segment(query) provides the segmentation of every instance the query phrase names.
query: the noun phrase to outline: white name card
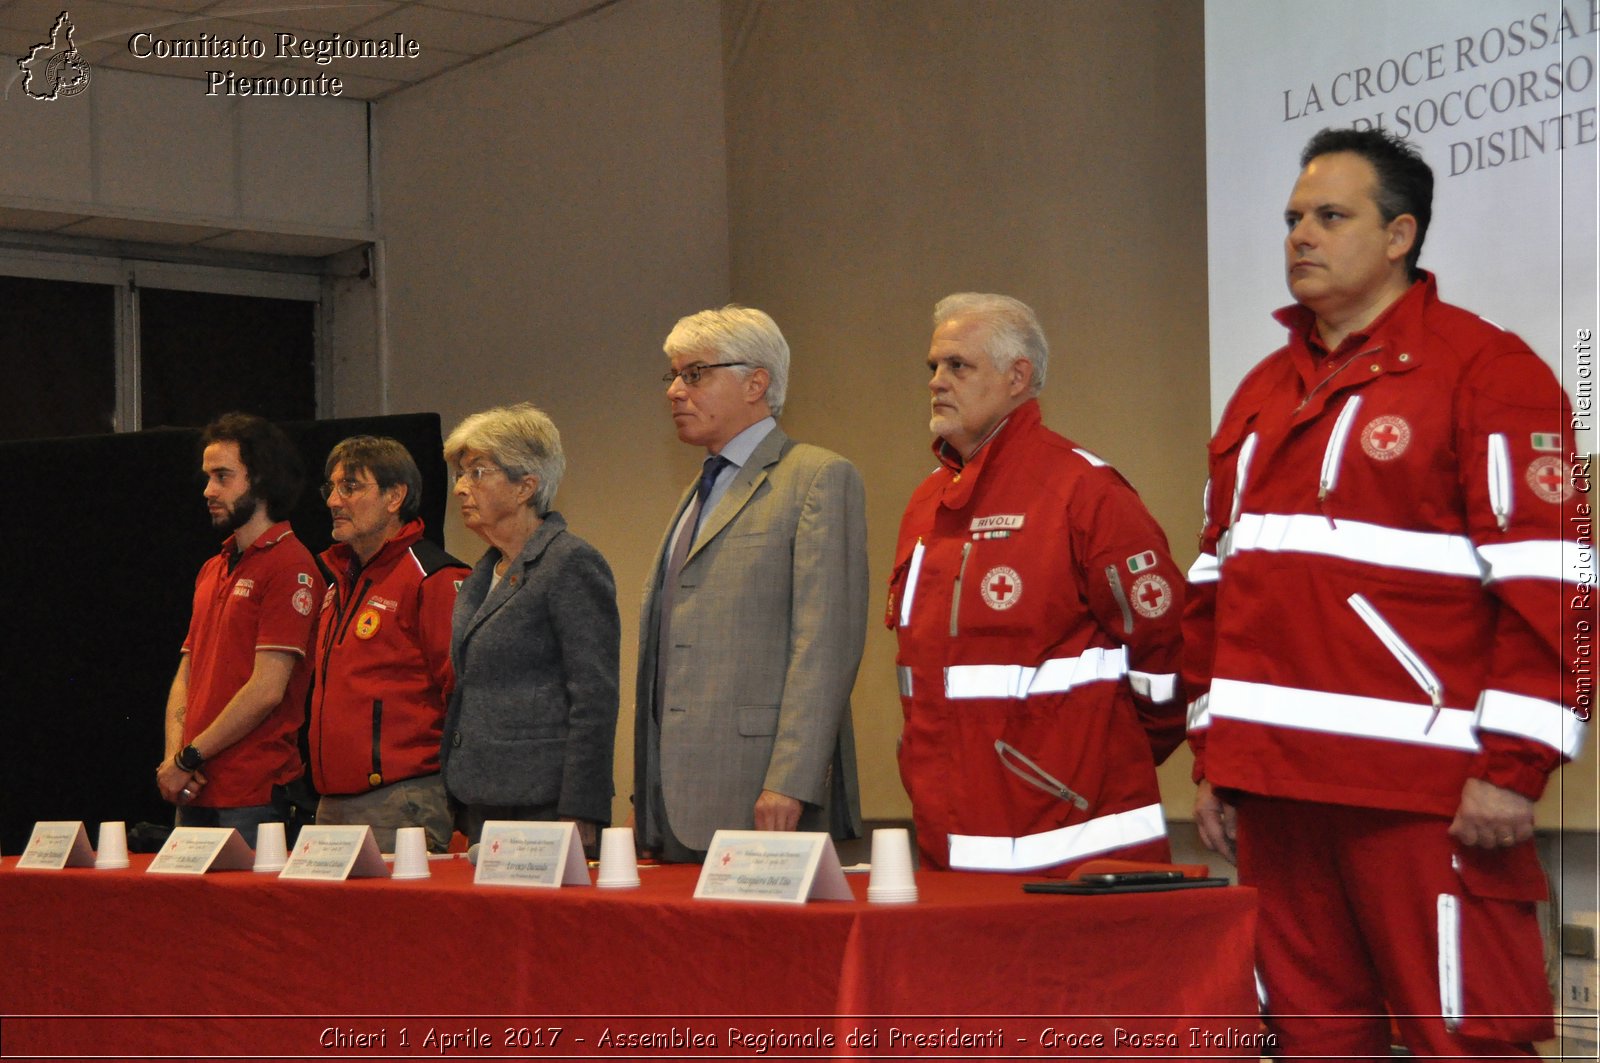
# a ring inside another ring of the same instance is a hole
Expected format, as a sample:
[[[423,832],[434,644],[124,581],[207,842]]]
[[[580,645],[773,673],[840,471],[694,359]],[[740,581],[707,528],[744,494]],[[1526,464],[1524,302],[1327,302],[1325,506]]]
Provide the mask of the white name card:
[[[388,877],[391,872],[382,858],[371,828],[364,824],[351,825],[314,825],[302,827],[293,850],[278,877],[288,879],[342,881],[351,877]]]
[[[576,824],[568,822],[485,821],[479,841],[474,883],[482,884],[553,888],[565,885],[592,885]]]
[[[59,870],[69,866],[75,867],[94,866],[94,856],[82,821],[41,821],[36,823],[29,840],[16,866],[21,869]]]
[[[832,839],[826,832],[777,832],[718,830],[713,838],[693,897],[707,899],[787,903],[803,903],[810,899],[849,900],[855,899],[845,879]]]
[[[253,867],[253,855],[237,829],[221,827],[176,827],[147,869],[148,873],[169,874],[204,874],[209,871],[248,870]]]

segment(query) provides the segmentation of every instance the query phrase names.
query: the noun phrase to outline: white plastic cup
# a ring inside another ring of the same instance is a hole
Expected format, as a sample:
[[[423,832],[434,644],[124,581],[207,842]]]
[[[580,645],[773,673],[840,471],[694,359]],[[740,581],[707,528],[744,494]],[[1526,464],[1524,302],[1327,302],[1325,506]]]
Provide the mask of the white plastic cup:
[[[119,821],[107,821],[100,824],[95,861],[95,869],[119,869],[129,867],[125,822]]]
[[[430,877],[425,828],[420,826],[400,827],[396,833],[394,866],[391,877],[395,879],[420,879]]]
[[[912,868],[909,833],[906,828],[879,828],[872,833],[871,870],[867,894],[869,902],[888,904],[915,902],[919,897]]]
[[[287,850],[284,822],[269,822],[258,825],[253,871],[264,873],[277,873],[283,869],[287,861]]]
[[[637,888],[640,884],[633,828],[625,826],[603,828],[600,849],[600,865],[597,886],[605,888]]]

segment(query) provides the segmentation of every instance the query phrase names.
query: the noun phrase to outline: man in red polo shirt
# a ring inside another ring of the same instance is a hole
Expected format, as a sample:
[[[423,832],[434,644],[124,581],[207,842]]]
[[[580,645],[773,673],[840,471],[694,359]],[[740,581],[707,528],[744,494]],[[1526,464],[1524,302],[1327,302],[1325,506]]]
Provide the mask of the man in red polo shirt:
[[[282,431],[257,416],[231,412],[217,419],[202,432],[204,495],[214,528],[230,533],[219,555],[204,563],[197,578],[190,625],[166,705],[165,757],[156,772],[162,796],[177,806],[177,826],[234,826],[253,848],[259,823],[286,820],[290,809],[283,788],[304,771],[296,742],[311,674],[307,657],[325,585],[310,554],[295,537],[286,519],[303,483],[298,455]]]

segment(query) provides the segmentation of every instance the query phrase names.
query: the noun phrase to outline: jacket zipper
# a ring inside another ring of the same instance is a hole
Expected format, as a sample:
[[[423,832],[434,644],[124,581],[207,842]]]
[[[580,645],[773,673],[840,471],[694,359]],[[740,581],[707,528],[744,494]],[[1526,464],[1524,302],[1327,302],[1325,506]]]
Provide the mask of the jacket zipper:
[[[1234,476],[1234,487],[1228,523],[1219,536],[1216,547],[1217,565],[1222,565],[1231,553],[1232,536],[1241,512],[1242,499],[1247,482],[1249,468],[1258,440],[1258,434],[1253,432],[1245,438],[1235,463]],[[1206,502],[1209,509],[1209,494]],[[1208,479],[1208,492],[1211,485]]]
[[[332,650],[335,645],[342,642],[350,620],[356,611],[351,606],[360,600],[372,586],[373,580],[369,577],[363,584],[359,593],[346,600],[337,601],[334,630],[330,629],[328,638],[323,650],[321,667],[313,678],[314,682],[319,676],[325,683]],[[322,763],[322,749],[324,736],[321,732],[322,719],[319,714],[318,766],[326,770]]]
[[[1294,412],[1298,413],[1304,410],[1314,396],[1325,386],[1337,378],[1355,361],[1361,358],[1378,354],[1383,350],[1382,345],[1365,351],[1359,351],[1351,356],[1335,370],[1320,381],[1308,391]]]
[[[963,544],[960,566],[954,584],[950,620],[950,637],[958,637],[958,615],[965,569],[970,555],[972,544],[970,540]]]
[[[909,627],[913,601],[925,549],[923,539],[919,536],[909,563],[909,569],[903,593],[904,597],[901,603],[899,627]]]
[[[1362,402],[1361,396],[1355,395],[1349,398],[1335,421],[1324,455],[1319,482],[1318,501],[1325,501],[1335,488],[1339,477],[1341,459],[1351,427]]]
[[[1424,734],[1428,733],[1442,710],[1442,684],[1435,673],[1378,612],[1364,596],[1358,593],[1350,596],[1347,601],[1371,630],[1429,698],[1433,709],[1428,725],[1424,729]]]
[[[1509,448],[1507,438],[1503,433],[1494,433],[1488,436],[1487,484],[1491,509],[1499,529],[1504,532],[1508,527],[1514,503],[1514,494],[1511,482]]]
[[[1130,604],[1122,587],[1118,574],[1118,568],[1116,564],[1108,564],[1105,569],[1106,577],[1114,599],[1119,607],[1122,615],[1125,635],[1131,636],[1134,626],[1134,621]]]
[[[1258,443],[1258,433],[1251,432],[1245,439],[1235,466],[1234,490],[1228,526],[1230,531],[1237,522],[1241,511],[1242,499],[1248,479],[1249,466]]]

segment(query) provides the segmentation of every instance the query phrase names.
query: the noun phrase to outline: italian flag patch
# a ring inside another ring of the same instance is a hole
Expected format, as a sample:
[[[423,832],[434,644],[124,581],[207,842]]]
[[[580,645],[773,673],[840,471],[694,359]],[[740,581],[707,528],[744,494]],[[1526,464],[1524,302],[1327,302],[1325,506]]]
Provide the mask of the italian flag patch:
[[[1155,567],[1157,563],[1156,554],[1152,551],[1148,551],[1129,557],[1125,562],[1130,573],[1138,573]]]
[[[1562,449],[1562,442],[1560,434],[1538,433],[1531,433],[1531,446],[1535,451],[1560,453]]]

